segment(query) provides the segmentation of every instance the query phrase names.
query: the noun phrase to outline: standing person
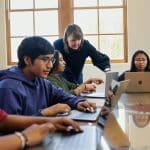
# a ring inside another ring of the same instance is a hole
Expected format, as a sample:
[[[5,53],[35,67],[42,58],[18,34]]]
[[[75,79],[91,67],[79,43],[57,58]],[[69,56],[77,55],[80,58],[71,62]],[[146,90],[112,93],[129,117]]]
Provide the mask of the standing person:
[[[14,66],[9,68],[5,70],[0,71],[0,107],[10,114],[29,115],[33,115],[52,116],[58,113],[69,112],[73,109],[77,109],[85,112],[87,108],[91,109],[91,106],[95,111],[96,107],[95,103],[91,103],[85,100],[84,98],[75,96],[67,93],[62,89],[54,86],[47,80],[45,79],[48,75],[53,65],[53,54],[54,50],[51,44],[45,39],[41,37],[37,36],[33,36],[24,39],[18,48],[18,66]]]
[[[78,124],[74,121],[66,118],[56,118],[36,117],[23,116],[15,115],[9,115],[4,111],[0,109],[0,131],[2,132],[7,131],[8,134],[9,130],[11,132],[15,132],[8,135],[2,136],[0,138],[0,148],[3,150],[14,150],[23,149],[27,146],[28,147],[33,146],[37,144],[44,139],[46,135],[50,132],[58,131],[62,131],[69,132],[69,128],[67,127],[71,126],[78,132],[82,131]]]
[[[82,84],[77,84],[67,81],[63,76],[62,78],[61,74],[64,70],[65,68],[65,64],[66,64],[61,53],[59,51],[55,50],[54,57],[55,61],[48,77],[46,78],[49,80],[55,85],[64,89],[65,91],[75,95],[76,95],[80,96],[79,95],[84,92],[92,92],[96,90],[96,88],[95,84],[99,84],[103,83],[103,80],[99,78],[91,78],[86,81]]]
[[[148,54],[142,50],[138,50],[133,54],[131,62],[130,70],[124,72],[119,76],[118,80],[121,81],[125,79],[125,72],[149,72],[150,70],[149,66],[150,64],[150,60]]]
[[[95,47],[86,40],[83,37],[83,33],[81,29],[78,25],[74,24],[70,24],[72,25],[68,25],[66,29],[64,34],[64,38],[59,39],[54,42],[54,48],[60,51],[61,52],[66,63],[66,66],[64,71],[63,74],[62,74],[65,79],[69,81],[77,84],[81,84],[83,81],[83,76],[82,72],[86,58],[89,57],[92,59],[92,63],[100,69],[104,71],[109,71],[110,69],[110,61],[108,56],[97,51]]]

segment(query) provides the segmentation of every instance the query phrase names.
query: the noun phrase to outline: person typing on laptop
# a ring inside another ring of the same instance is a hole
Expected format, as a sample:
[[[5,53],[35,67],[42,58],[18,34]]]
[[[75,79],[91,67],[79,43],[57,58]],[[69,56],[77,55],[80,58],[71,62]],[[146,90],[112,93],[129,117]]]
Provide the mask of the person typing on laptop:
[[[41,116],[53,116],[61,112],[69,112],[73,109],[77,109],[84,112],[87,108],[91,108],[96,109],[96,104],[89,102],[87,102],[85,98],[73,95],[65,92],[62,88],[58,88],[52,85],[49,81],[45,79],[49,73],[53,65],[54,61],[53,55],[54,49],[50,43],[45,39],[39,36],[33,36],[23,39],[18,48],[18,66],[14,66],[4,70],[0,70],[0,107],[6,111],[10,114]]]
[[[148,55],[145,51],[141,50],[138,50],[133,54],[131,62],[130,70],[124,72],[119,76],[118,81],[119,81],[125,80],[125,72],[149,72],[150,70],[150,65],[149,67],[150,63],[150,60]]]
[[[74,121],[66,118],[58,118],[38,117],[31,117],[27,116],[11,115],[7,114],[6,112],[1,109],[0,110],[0,131],[3,132],[7,131],[7,133],[10,132],[11,134],[3,136],[0,137],[0,148],[4,150],[12,150],[23,149],[26,147],[30,147],[35,145],[39,143],[51,132],[58,131],[62,131],[67,133],[70,132],[70,127],[76,131],[77,132],[81,132],[82,130],[78,124]]]
[[[96,91],[96,87],[95,84],[99,84],[103,83],[103,80],[99,78],[91,78],[86,81],[82,84],[78,84],[72,83],[68,81],[63,77],[62,78],[61,73],[64,71],[65,67],[65,62],[62,55],[59,51],[56,50],[54,54],[54,57],[55,61],[48,77],[46,78],[50,81],[55,85],[58,87],[60,87],[64,89],[65,91],[75,95],[79,95],[84,92],[86,92],[90,93]]]

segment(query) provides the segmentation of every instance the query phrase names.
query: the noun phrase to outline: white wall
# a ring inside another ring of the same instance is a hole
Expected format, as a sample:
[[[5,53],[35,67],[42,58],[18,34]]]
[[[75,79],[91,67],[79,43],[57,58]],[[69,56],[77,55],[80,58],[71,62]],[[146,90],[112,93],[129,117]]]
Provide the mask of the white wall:
[[[135,50],[140,49],[142,49],[146,51],[150,54],[150,18],[150,0],[128,0],[128,39],[129,59],[130,61],[131,57]]]

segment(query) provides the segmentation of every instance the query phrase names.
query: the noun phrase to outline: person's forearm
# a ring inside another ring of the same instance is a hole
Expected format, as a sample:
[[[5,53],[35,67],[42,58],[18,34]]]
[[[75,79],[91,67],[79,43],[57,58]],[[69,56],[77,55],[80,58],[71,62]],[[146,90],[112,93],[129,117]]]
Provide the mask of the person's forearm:
[[[44,117],[34,117],[24,116],[8,115],[8,116],[5,120],[1,122],[0,127],[0,131],[9,131],[22,130],[31,125],[36,123],[37,124],[41,124],[46,122],[51,121],[51,119],[47,117],[48,118]]]
[[[0,137],[0,149],[5,150],[20,150],[21,148],[21,140],[14,134],[6,136],[4,136]]]

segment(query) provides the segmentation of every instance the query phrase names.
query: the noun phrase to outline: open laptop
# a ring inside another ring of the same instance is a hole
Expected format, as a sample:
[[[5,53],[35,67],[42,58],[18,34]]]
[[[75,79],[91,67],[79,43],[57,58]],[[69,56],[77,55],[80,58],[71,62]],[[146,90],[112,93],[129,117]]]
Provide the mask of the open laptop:
[[[83,93],[80,95],[88,98],[105,98],[107,95],[108,90],[112,81],[113,80],[117,80],[118,78],[118,72],[106,72],[105,87],[104,91],[103,92],[99,92],[87,93]]]
[[[83,112],[76,110],[72,110],[70,115],[68,117],[71,119],[79,121],[96,121],[97,120],[99,115],[100,115],[101,108],[97,108],[96,111],[97,112]]]
[[[122,93],[123,93],[125,92],[127,88],[129,83],[130,83],[130,80],[126,80],[118,82],[114,80],[113,79],[111,85],[111,89],[112,91],[114,96],[111,100],[111,111],[114,110],[114,109],[117,105]],[[99,116],[98,120],[98,124],[102,127],[104,127],[106,123],[107,119],[105,116]]]
[[[125,79],[130,79],[130,82],[126,90],[126,92],[130,93],[131,92],[137,93],[144,92],[150,92],[150,83],[149,85],[150,79],[150,72],[126,72],[125,75]]]
[[[129,80],[125,80],[125,81],[118,82],[114,80],[112,80],[112,82],[109,88],[110,89],[111,87],[113,94],[114,92],[114,96],[115,95],[111,101],[111,109],[113,109],[117,104],[122,93],[125,92],[127,85],[128,87]],[[89,113],[76,110],[72,110],[70,115],[68,117],[71,119],[81,121],[96,121],[98,118],[100,114],[101,108],[97,108],[96,110],[97,111],[93,113]]]
[[[81,126],[82,130],[83,128],[83,132],[76,134],[78,133],[65,133],[67,132],[61,133],[49,133],[49,134],[45,139],[42,144],[42,148],[45,150],[99,150],[101,149],[100,144],[100,139],[102,134],[101,130],[97,126],[85,125],[86,126]],[[124,91],[126,86],[127,86],[128,81],[123,81],[118,84],[118,82],[113,81],[111,85],[112,89],[114,88],[115,89],[114,91],[116,95],[118,94],[121,96],[120,94]],[[93,113],[89,113],[87,114],[91,114]],[[115,104],[117,103],[115,102],[114,102]],[[119,98],[121,97],[116,97]]]
[[[81,126],[81,127],[83,130],[83,132],[76,134],[75,132],[74,134],[70,133],[49,133],[48,138],[47,136],[43,143],[44,150],[100,150],[98,144],[99,146],[101,135],[100,129],[95,126],[91,126],[87,125],[85,126]]]
[[[125,92],[127,88],[130,83],[130,80],[126,80],[118,82],[113,80],[112,82],[112,86],[111,84],[113,90],[114,96],[112,100],[111,101],[111,110],[112,110],[116,107],[121,96],[121,94]]]

